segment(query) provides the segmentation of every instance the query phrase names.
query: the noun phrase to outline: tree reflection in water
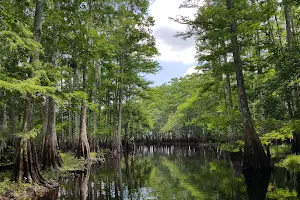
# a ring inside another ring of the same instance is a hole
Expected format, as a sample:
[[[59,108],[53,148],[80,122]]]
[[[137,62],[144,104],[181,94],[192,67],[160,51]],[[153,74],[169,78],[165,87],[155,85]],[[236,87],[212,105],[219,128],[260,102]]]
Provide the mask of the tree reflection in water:
[[[293,175],[288,180],[285,170],[276,168],[270,177],[243,175],[241,172],[242,161],[240,156],[227,154],[228,153],[218,151],[214,148],[161,146],[139,147],[134,154],[126,154],[121,157],[117,157],[113,159],[109,159],[99,167],[96,164],[88,167],[86,173],[69,178],[61,180],[60,192],[60,199],[68,200],[79,199],[86,200],[109,199],[127,199],[131,200],[140,199],[158,199],[167,200],[171,199],[204,200],[257,200],[268,199],[272,200],[297,199],[298,181],[297,177]],[[53,200],[57,198],[54,197],[49,199]]]
[[[122,173],[121,168],[121,156],[120,154],[113,158],[114,177],[115,184],[114,182],[115,190],[115,195],[116,199],[124,200],[122,199],[124,199],[123,192],[124,194],[123,187]]]
[[[87,166],[87,168],[85,172],[80,174],[79,178],[78,178],[80,186],[80,200],[87,200],[88,192],[88,185],[90,173],[91,167],[91,163],[88,163]]]
[[[270,179],[271,172],[269,171],[267,171],[262,173],[244,172],[244,176],[247,187],[248,197],[249,195],[249,200],[264,200],[266,197],[266,195]]]

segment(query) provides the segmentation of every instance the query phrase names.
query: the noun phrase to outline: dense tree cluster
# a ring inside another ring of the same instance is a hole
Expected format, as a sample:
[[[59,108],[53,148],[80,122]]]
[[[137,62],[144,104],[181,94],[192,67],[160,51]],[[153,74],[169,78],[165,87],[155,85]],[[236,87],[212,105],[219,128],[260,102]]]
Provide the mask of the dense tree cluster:
[[[78,157],[90,158],[89,150],[98,151],[100,141],[113,145],[116,152],[121,151],[121,134],[125,133],[125,137],[144,131],[137,125],[143,118],[140,108],[135,103],[149,86],[149,81],[145,80],[144,74],[157,72],[159,66],[152,58],[158,54],[151,31],[154,21],[148,14],[149,1],[145,0],[132,0],[128,1],[116,0],[99,1],[69,0],[50,0],[24,1],[6,0],[1,2],[0,9],[0,39],[1,43],[0,64],[0,83],[1,153],[8,145],[16,148],[14,180],[21,182],[25,177],[29,182],[44,182],[43,178],[39,175],[38,162],[42,162],[43,169],[56,169],[63,166],[58,149],[75,151]],[[36,159],[38,150],[42,159]]]

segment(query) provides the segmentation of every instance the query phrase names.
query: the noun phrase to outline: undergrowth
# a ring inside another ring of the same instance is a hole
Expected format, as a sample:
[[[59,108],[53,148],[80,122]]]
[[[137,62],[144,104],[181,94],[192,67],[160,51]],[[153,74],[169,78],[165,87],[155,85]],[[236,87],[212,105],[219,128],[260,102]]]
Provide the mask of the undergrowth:
[[[81,170],[84,170],[86,161],[83,159],[77,159],[74,154],[67,152],[69,153],[60,153],[63,163],[61,168],[59,169],[61,170],[52,171],[50,170],[46,171],[42,171],[42,173],[43,177],[47,180],[57,180],[62,177],[66,177],[70,175],[70,173],[69,172]]]
[[[5,177],[3,181],[0,182],[0,198],[1,200],[4,195],[6,198],[13,199],[31,199],[32,197],[32,195],[37,196],[43,196],[46,192],[47,194],[48,189],[45,187],[37,184],[21,183],[20,184],[10,181],[8,177]]]
[[[300,155],[298,155],[292,154],[294,155],[289,155],[284,159],[277,164],[276,165],[280,167],[282,167],[289,171],[294,173],[296,172],[300,172]]]

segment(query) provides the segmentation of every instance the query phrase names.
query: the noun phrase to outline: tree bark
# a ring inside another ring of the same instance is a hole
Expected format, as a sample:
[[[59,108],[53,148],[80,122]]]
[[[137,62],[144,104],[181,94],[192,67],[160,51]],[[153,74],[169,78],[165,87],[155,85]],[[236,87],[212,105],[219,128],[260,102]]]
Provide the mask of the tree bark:
[[[45,133],[44,136],[43,160],[42,165],[43,163],[43,169],[48,169],[52,170],[57,169],[62,166],[62,160],[60,155],[58,151],[58,143],[56,131],[56,117],[55,100],[51,97],[47,97],[46,103],[46,107],[45,109],[47,117],[44,119],[48,121],[46,122],[45,123],[47,128]],[[52,57],[52,62],[54,68],[58,65],[57,62],[58,52],[54,52],[53,56]]]
[[[1,133],[4,135],[6,135],[7,131],[7,105],[5,103],[2,105],[1,112]]]
[[[242,68],[242,62],[240,54],[240,48],[238,43],[237,34],[237,24],[234,20],[230,26],[231,42],[235,68],[238,89],[238,93],[240,108],[242,115],[244,131],[244,140],[245,144],[244,149],[244,159],[243,164],[245,169],[251,169],[255,170],[260,169],[270,169],[270,163],[265,153],[257,134],[256,133],[249,108],[248,103],[246,92],[244,84],[244,78]],[[227,0],[227,6],[230,11],[233,7],[233,0]]]
[[[10,98],[9,105],[8,103],[9,111],[8,109],[9,125],[9,140],[14,147],[15,145],[15,139],[14,135],[16,132],[16,111],[15,111],[17,103],[15,102],[14,98]]]
[[[38,167],[38,163],[37,154],[34,142],[33,140],[25,136],[24,135],[21,139],[16,151],[15,165],[13,175],[13,180],[19,183],[24,181],[26,182],[33,183],[38,183],[45,184],[45,181],[40,174],[39,168]],[[33,126],[33,103],[32,97],[28,97],[28,99],[26,99],[23,126],[23,134],[27,134],[32,130]]]
[[[87,136],[86,127],[86,110],[87,112],[86,103],[84,99],[82,102],[82,106],[80,120],[80,131],[79,142],[77,152],[77,158],[81,158],[82,157],[89,160],[91,159],[90,156],[90,149],[88,140]],[[84,90],[86,89],[87,79],[87,70],[85,67],[83,74],[83,86]]]
[[[122,122],[122,109],[123,105],[122,107],[123,90],[121,89],[120,88],[119,97],[119,105],[118,122],[118,128],[116,142],[117,142],[116,145],[116,149],[118,153],[122,152],[122,145],[121,138]]]
[[[51,97],[47,97],[48,99],[48,117],[47,130],[45,136],[44,134],[45,139],[43,155],[43,169],[57,169],[62,166],[62,160],[60,155],[58,151],[58,147],[56,131],[56,119],[55,104],[55,100]]]
[[[46,96],[44,103],[44,105],[42,107],[42,113],[43,121],[42,132],[43,136],[41,148],[41,152],[38,154],[42,157],[43,156],[45,141],[45,137],[47,133],[48,121],[48,99]]]
[[[122,93],[123,93],[122,89],[119,90],[118,107],[117,105],[117,101],[115,101],[116,114],[118,111],[118,123],[117,122],[117,118],[115,115],[114,120],[114,138],[113,147],[115,155],[122,152],[122,143],[121,138],[122,120]],[[116,95],[115,99],[117,99],[117,93],[116,91]],[[116,124],[118,124],[118,125],[116,128]]]
[[[13,179],[14,181],[19,183],[23,182],[34,183],[39,183],[44,184],[46,183],[42,176],[41,177],[39,169],[38,167],[37,154],[34,142],[30,139],[23,137],[20,142],[19,146],[17,148],[18,150],[16,156],[15,166],[13,175]]]
[[[74,113],[74,118],[75,124],[73,132],[73,139],[72,144],[74,144],[74,150],[76,146],[76,142],[77,143],[75,138],[78,136],[80,137],[80,116],[78,112],[76,110]],[[74,75],[73,80],[74,78],[73,85],[73,90],[75,90],[79,89],[79,70],[77,65],[75,63],[74,65],[75,69],[74,70]]]

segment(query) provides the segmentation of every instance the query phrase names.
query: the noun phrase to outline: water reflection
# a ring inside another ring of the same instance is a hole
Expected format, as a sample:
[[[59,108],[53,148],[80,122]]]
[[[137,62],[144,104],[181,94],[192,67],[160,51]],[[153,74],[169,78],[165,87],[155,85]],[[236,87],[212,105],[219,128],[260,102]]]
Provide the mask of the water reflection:
[[[121,155],[117,155],[113,160],[114,176],[115,185],[114,183],[115,189],[115,195],[116,199],[124,199],[123,193],[124,195],[123,184],[122,176],[121,165]]]
[[[245,182],[246,182],[249,199],[250,200],[264,200],[266,196],[267,190],[269,183],[271,172],[265,172],[263,173],[244,173]]]
[[[87,172],[74,177],[61,180],[61,186],[59,190],[59,195],[60,199],[80,199],[85,200],[108,199],[160,199],[164,200],[175,199],[221,200],[230,200],[234,199],[239,200],[288,199],[297,199],[297,194],[296,190],[299,191],[299,176],[295,175],[291,175],[289,180],[286,175],[286,171],[279,169],[275,169],[271,176],[268,173],[267,176],[246,174],[243,176],[241,169],[242,164],[241,155],[237,154],[227,154],[211,147],[207,148],[197,147],[151,146],[138,148],[134,154],[126,154],[122,157],[117,157],[113,159],[109,159],[100,167],[96,165],[89,166]],[[58,197],[47,198],[53,200]]]
[[[81,173],[78,179],[79,180],[80,188],[80,200],[86,200],[88,195],[88,185],[90,173],[91,167],[91,163],[88,163],[87,166],[87,170],[83,173]]]

